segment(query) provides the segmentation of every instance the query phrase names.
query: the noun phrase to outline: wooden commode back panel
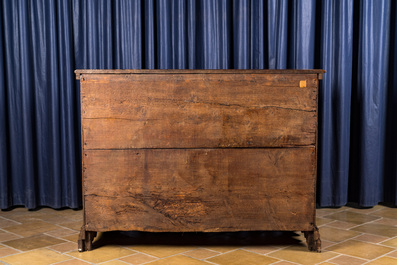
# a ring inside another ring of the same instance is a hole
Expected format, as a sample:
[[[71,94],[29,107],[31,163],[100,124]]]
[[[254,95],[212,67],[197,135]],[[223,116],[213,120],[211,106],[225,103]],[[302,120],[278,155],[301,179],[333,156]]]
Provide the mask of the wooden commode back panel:
[[[81,105],[83,156],[84,230],[91,231],[133,230],[144,231],[208,231],[289,230],[313,231],[315,219],[317,112],[318,79],[324,71],[306,70],[149,70],[82,70],[77,72],[81,82]]]

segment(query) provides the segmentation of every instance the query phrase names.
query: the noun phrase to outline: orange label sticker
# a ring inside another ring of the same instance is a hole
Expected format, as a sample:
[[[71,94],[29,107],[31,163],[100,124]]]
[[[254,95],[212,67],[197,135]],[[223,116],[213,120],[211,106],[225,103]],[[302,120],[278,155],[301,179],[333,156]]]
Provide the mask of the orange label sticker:
[[[300,87],[302,88],[306,87],[306,80],[301,80],[300,83]]]

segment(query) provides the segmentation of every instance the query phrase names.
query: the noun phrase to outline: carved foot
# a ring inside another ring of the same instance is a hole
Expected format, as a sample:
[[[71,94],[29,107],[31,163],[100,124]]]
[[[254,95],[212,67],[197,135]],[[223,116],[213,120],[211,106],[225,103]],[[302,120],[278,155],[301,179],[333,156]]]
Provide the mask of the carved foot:
[[[83,225],[81,228],[78,241],[78,250],[79,252],[88,251],[92,250],[92,242],[95,237],[97,234],[96,232],[88,231],[85,230],[85,226]]]
[[[306,239],[307,245],[309,250],[312,251],[321,252],[321,242],[320,237],[319,230],[315,225],[313,231],[304,231],[304,235]]]

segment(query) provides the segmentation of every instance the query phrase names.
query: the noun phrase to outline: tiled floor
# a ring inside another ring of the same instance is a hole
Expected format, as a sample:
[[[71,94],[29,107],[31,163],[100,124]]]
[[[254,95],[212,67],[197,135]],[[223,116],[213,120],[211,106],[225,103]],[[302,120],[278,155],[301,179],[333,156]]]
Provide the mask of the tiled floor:
[[[25,265],[48,264],[71,265],[98,264],[115,265],[130,264],[177,265],[216,264],[225,265],[276,264],[280,265],[295,264],[345,264],[349,265],[364,264],[378,264],[397,265],[397,208],[389,208],[380,205],[369,209],[359,209],[348,207],[333,209],[317,209],[317,223],[320,229],[323,248],[323,253],[308,252],[302,234],[298,232],[248,232],[226,233],[158,233],[116,232],[99,234],[94,243],[95,249],[90,252],[78,253],[76,243],[79,229],[82,223],[82,211],[66,210],[58,211],[46,208],[35,211],[28,211],[22,208],[0,212],[0,264],[18,264]]]

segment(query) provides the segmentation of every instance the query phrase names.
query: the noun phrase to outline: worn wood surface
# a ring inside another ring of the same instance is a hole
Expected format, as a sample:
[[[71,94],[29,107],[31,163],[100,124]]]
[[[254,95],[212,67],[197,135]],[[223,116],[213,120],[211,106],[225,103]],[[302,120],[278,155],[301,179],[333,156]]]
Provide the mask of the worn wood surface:
[[[309,229],[313,218],[311,212],[314,206],[313,191],[305,187],[314,186],[315,151],[314,147],[282,149],[278,148],[262,149],[153,149],[119,150],[90,150],[84,152],[84,172],[86,212],[87,229],[97,231],[120,230],[162,231],[229,231],[252,230],[302,230]]]
[[[79,243],[83,250],[90,249],[90,243],[95,231],[129,230],[170,232],[197,231],[300,230],[307,236],[309,249],[320,251],[319,235],[315,225],[318,80],[322,78],[323,70],[77,70],[76,75],[81,83],[81,107],[82,124],[84,223]]]
[[[189,74],[179,76],[160,74],[155,79],[149,75],[90,75],[83,80],[82,101],[82,112],[85,149],[163,148],[263,147],[315,145],[315,132],[317,124],[316,102],[317,88],[317,80],[315,75],[305,75],[286,78],[282,75],[244,75],[240,74],[206,75]],[[305,80],[305,87],[300,87],[301,80]]]

